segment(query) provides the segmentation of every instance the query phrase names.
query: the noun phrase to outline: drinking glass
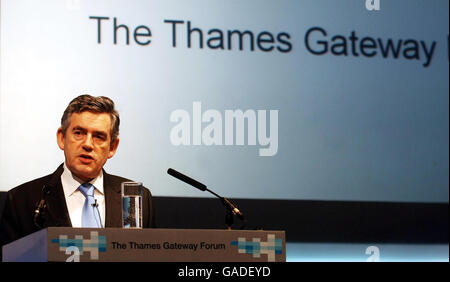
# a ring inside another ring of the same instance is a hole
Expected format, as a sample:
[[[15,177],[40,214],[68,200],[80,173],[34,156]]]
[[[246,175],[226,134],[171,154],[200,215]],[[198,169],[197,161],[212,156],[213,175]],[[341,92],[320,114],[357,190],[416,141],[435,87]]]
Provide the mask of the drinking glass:
[[[142,182],[124,182],[121,184],[122,194],[122,228],[136,228],[138,229],[143,228],[142,221]]]

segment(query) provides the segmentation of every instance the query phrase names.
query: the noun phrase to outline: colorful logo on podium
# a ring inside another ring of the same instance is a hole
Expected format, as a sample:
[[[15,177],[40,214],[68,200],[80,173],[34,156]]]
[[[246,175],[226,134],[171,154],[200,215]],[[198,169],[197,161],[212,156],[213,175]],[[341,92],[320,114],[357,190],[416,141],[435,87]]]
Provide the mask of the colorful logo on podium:
[[[99,236],[97,231],[90,231],[90,239],[84,239],[82,235],[75,235],[74,239],[69,239],[67,235],[59,235],[59,239],[52,239],[51,242],[59,244],[59,250],[69,254],[73,253],[73,254],[68,261],[79,261],[79,256],[85,253],[90,253],[90,260],[99,260],[99,252],[106,252],[106,236]]]
[[[240,236],[237,241],[232,241],[231,244],[233,246],[237,246],[238,253],[247,254],[252,254],[256,258],[261,257],[261,254],[267,254],[267,261],[271,262],[275,262],[275,255],[281,255],[283,251],[282,248],[282,239],[276,239],[274,234],[268,234],[267,242],[261,242],[261,238],[252,238],[252,241],[246,241],[246,238]]]

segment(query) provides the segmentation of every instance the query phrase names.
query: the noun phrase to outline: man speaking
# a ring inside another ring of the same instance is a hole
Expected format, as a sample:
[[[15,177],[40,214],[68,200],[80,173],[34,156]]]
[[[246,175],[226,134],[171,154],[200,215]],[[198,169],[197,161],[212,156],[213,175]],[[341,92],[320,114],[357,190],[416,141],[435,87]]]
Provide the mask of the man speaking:
[[[42,228],[53,226],[80,227],[122,227],[121,194],[121,183],[131,180],[108,174],[103,169],[106,161],[114,156],[119,144],[119,129],[120,119],[112,100],[106,97],[95,97],[88,95],[81,95],[70,102],[61,119],[61,126],[57,131],[57,143],[60,149],[64,151],[65,162],[58,167],[54,173],[21,185],[9,191],[7,197],[3,214],[0,224],[0,244],[3,245],[37,231]],[[151,192],[144,187],[142,196],[143,214],[143,228],[154,227],[154,216]]]

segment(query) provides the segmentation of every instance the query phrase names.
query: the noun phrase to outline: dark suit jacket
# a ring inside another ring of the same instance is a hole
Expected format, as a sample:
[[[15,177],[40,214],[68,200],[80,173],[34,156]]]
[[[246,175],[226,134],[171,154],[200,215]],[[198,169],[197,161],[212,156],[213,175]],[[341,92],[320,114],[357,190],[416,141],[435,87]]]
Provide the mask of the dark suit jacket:
[[[8,243],[35,232],[41,229],[34,224],[35,207],[42,197],[45,199],[47,206],[47,212],[44,218],[44,227],[70,227],[72,226],[64,195],[61,178],[64,168],[61,164],[54,173],[21,185],[9,191],[7,197],[5,204],[2,218],[0,222],[0,246]],[[104,191],[106,208],[105,221],[105,227],[122,227],[121,194],[121,183],[129,180],[121,177],[108,174],[103,170],[104,184]],[[149,228],[154,227],[154,212],[152,202],[152,195],[148,189],[144,187],[142,200],[143,208],[143,228]],[[45,185],[47,193],[42,193]]]

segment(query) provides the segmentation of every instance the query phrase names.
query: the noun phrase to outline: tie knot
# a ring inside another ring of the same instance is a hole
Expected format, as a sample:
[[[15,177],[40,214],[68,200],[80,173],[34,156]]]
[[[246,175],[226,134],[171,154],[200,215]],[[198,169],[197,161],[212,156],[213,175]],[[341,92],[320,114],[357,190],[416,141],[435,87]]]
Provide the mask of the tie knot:
[[[94,193],[94,186],[92,184],[88,183],[85,183],[81,185],[80,184],[79,189],[83,195],[87,198],[89,196],[93,197]]]

